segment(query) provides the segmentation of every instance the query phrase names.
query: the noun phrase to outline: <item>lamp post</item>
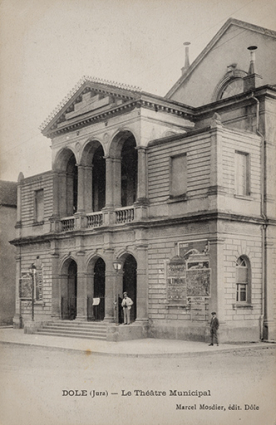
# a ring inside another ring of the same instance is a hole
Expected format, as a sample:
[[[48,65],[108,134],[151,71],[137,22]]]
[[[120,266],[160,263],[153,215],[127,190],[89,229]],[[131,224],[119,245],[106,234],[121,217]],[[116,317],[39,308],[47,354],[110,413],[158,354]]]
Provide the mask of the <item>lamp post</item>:
[[[34,305],[35,285],[35,281],[36,267],[34,263],[33,262],[29,268],[29,273],[31,274],[32,280],[32,321],[34,321]]]
[[[117,259],[113,262],[113,266],[116,271],[116,276],[114,292],[114,312],[115,322],[118,326],[119,318],[119,311],[118,300],[117,287],[118,273],[121,269],[122,267],[122,263],[120,262],[121,261]]]

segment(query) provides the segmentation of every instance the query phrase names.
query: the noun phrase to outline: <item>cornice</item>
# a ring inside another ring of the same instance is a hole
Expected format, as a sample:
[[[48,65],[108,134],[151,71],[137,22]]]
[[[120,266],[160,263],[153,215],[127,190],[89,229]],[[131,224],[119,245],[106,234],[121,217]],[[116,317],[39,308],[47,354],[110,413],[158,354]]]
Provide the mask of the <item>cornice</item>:
[[[13,245],[18,246],[39,243],[49,242],[53,240],[61,240],[74,238],[79,236],[88,237],[101,233],[112,233],[125,232],[130,230],[143,228],[147,229],[155,227],[172,226],[178,225],[211,221],[226,221],[260,225],[271,225],[276,226],[276,220],[270,219],[264,219],[261,217],[254,217],[243,215],[227,213],[215,211],[210,211],[210,212],[190,214],[182,217],[169,218],[153,219],[136,222],[127,223],[124,225],[106,227],[108,226],[99,227],[95,229],[91,230],[86,229],[73,231],[66,233],[48,233],[44,235],[17,238],[9,242]]]
[[[87,112],[70,120],[66,120],[59,123],[57,118],[53,121],[51,126],[46,126],[44,130],[42,131],[44,135],[51,138],[69,131],[75,130],[85,126],[91,125],[93,123],[100,122],[123,113],[132,111],[136,108],[142,108],[175,115],[179,117],[186,118],[191,120],[193,116],[194,108],[172,101],[161,98],[142,92],[134,99],[129,99],[124,103],[120,105],[117,105],[108,110],[100,111],[92,113],[91,112]],[[67,107],[59,113],[60,116],[64,115],[69,107],[69,103],[67,103]],[[74,101],[71,102],[70,107],[74,106]],[[126,101],[126,96],[123,97]],[[93,88],[96,92],[98,90]],[[106,92],[106,94],[112,94],[107,92]]]

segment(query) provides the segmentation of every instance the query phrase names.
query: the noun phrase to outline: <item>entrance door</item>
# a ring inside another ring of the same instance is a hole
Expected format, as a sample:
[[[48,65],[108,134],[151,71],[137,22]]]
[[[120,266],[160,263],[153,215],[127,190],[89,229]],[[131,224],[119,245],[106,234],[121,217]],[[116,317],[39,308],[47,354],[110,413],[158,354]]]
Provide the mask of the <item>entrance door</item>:
[[[128,255],[125,261],[123,269],[123,292],[127,292],[129,298],[131,298],[133,302],[130,313],[130,321],[133,322],[136,320],[136,304],[137,282],[137,264],[135,259],[132,255]],[[123,322],[123,318],[122,311],[119,318],[121,324]]]
[[[98,299],[99,303],[93,307],[94,319],[100,321],[104,320],[105,314],[105,263],[100,257],[95,264],[94,271],[94,298]]]
[[[67,283],[67,292],[66,296],[62,296],[61,303],[62,319],[67,320],[75,320],[77,313],[77,264],[72,260],[68,266]]]

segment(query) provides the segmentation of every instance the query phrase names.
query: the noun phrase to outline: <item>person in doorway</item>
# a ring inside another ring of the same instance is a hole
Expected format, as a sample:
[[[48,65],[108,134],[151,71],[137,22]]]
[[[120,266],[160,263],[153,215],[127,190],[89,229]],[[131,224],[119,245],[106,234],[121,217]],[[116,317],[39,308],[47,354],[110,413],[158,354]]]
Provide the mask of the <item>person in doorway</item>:
[[[210,323],[210,328],[211,342],[209,345],[209,346],[213,346],[214,344],[214,339],[217,346],[219,345],[218,340],[217,333],[219,326],[219,322],[216,316],[216,312],[213,312],[211,313],[212,317]]]
[[[130,324],[130,314],[131,306],[133,305],[133,301],[127,296],[127,292],[124,292],[123,295],[123,300],[121,304],[122,308],[123,306],[124,320],[124,325]]]

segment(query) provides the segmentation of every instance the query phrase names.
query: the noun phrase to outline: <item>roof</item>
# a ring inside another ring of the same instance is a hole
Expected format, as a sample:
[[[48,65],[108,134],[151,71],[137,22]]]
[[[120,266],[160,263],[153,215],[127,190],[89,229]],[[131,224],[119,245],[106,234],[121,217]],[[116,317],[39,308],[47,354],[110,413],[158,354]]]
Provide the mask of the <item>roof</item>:
[[[177,81],[165,96],[165,98],[171,99],[170,98],[185,81],[191,74],[194,70],[200,63],[214,46],[219,40],[222,36],[229,28],[231,26],[235,26],[239,27],[245,31],[246,30],[254,31],[269,37],[276,38],[276,31],[271,30],[252,24],[232,18],[229,18],[226,22],[208,44],[190,66],[186,71]]]
[[[17,182],[3,181],[0,180],[0,205],[5,206],[11,206],[16,207],[17,205]]]
[[[145,107],[187,117],[192,116],[193,108],[182,103],[145,92],[138,88],[89,77],[83,77],[75,87],[46,120],[40,127],[43,135],[49,137],[74,128],[77,128],[83,125],[117,114],[135,107]],[[93,108],[92,104],[94,97],[100,97],[97,108]],[[83,97],[89,95],[89,91],[91,95],[90,99],[83,102]],[[81,103],[88,102],[82,106]]]

